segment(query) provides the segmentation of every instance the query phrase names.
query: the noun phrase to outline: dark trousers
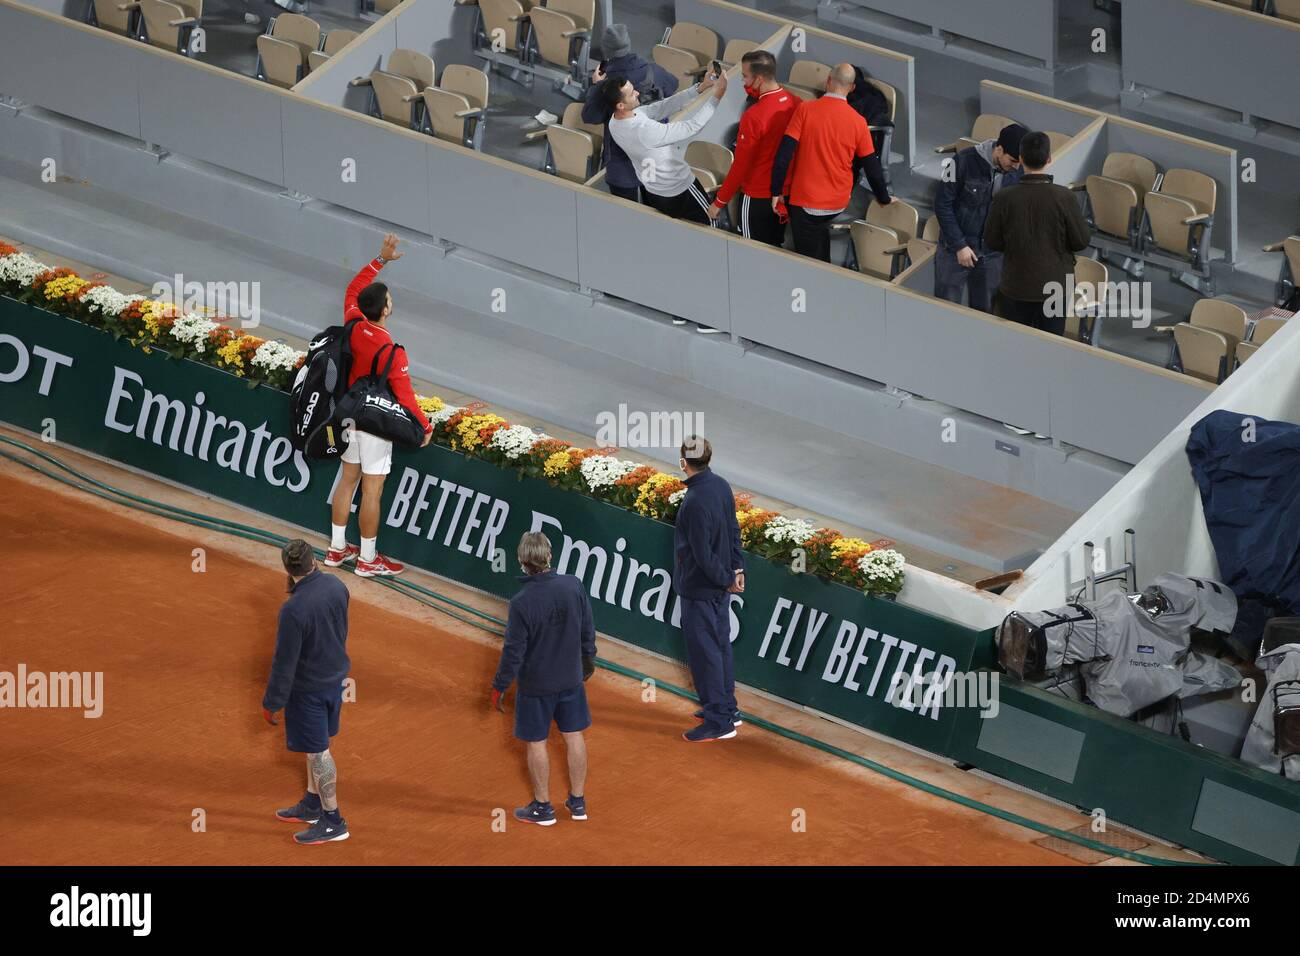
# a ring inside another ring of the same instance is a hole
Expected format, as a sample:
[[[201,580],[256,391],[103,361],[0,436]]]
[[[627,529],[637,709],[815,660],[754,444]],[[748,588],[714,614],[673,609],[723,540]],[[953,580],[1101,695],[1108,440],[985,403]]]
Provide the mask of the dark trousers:
[[[681,626],[693,682],[704,712],[704,721],[711,729],[726,733],[733,728],[732,716],[738,708],[736,700],[732,650],[730,640],[729,595],[721,591],[716,597],[705,599],[681,598]]]
[[[713,225],[707,213],[709,201],[699,181],[695,180],[678,196],[668,197],[658,196],[648,190],[644,190],[644,203],[671,217],[708,225]]]
[[[742,194],[740,200],[739,231],[743,236],[779,247],[784,246],[786,227],[772,208],[770,198],[758,198]]]
[[[1045,315],[1045,302],[1012,299],[999,291],[996,296],[996,314],[1005,319],[1058,335],[1064,335],[1065,327],[1065,316],[1050,317]]]
[[[800,254],[830,263],[831,234],[830,227],[837,214],[821,216],[808,214],[803,208],[791,205],[788,207],[795,251]]]
[[[612,195],[638,203],[642,202],[642,194],[640,186],[626,187],[620,187],[607,184],[608,190]]]
[[[968,303],[970,308],[988,313],[992,313],[992,300],[1001,278],[1003,257],[998,253],[979,255],[973,268],[965,268],[957,261],[956,254],[941,246],[935,252],[935,296],[961,305],[964,289],[968,294]]]

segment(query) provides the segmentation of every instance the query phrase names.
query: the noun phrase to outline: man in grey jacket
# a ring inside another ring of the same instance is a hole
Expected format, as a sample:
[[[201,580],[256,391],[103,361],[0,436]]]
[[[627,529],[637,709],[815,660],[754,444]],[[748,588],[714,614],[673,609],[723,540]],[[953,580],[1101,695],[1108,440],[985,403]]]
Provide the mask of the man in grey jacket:
[[[602,85],[601,96],[610,113],[609,130],[615,142],[627,156],[643,188],[645,203],[670,216],[708,225],[712,222],[708,214],[709,199],[684,158],[688,142],[699,133],[712,116],[727,87],[726,76],[707,75],[699,84],[689,87],[673,96],[641,107],[639,92],[625,76],[610,76]],[[688,116],[673,122],[666,121],[675,111],[688,107],[693,99],[712,88],[714,95],[700,102]]]

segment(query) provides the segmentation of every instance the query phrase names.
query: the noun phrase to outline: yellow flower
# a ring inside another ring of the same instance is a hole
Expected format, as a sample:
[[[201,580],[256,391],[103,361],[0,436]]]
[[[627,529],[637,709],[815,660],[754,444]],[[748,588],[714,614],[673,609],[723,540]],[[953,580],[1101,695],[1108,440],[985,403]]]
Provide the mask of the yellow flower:
[[[559,451],[549,455],[544,464],[544,473],[546,477],[551,478],[557,477],[568,472],[572,466],[571,460],[567,451]]]
[[[683,487],[683,483],[676,476],[656,471],[639,487],[637,497],[634,504],[635,509],[640,514],[656,518],[662,517],[668,504],[668,499],[671,494]]]
[[[43,290],[46,300],[51,301],[58,299],[66,299],[91,283],[74,275],[69,275],[56,278],[46,283]]]
[[[243,359],[240,350],[240,339],[232,337],[224,346],[217,350],[217,357],[224,364],[233,367],[237,372],[242,373],[243,367]]]
[[[833,557],[839,559],[851,552],[865,554],[872,550],[871,544],[860,538],[842,537],[832,542],[830,548]]]
[[[455,435],[452,440],[452,447],[457,448],[472,449],[482,444],[480,430],[494,424],[506,425],[505,420],[499,416],[489,413],[478,415],[466,416],[455,426]]]
[[[444,407],[444,403],[440,398],[435,396],[427,397],[417,395],[417,402],[421,410],[426,416],[441,411]]]

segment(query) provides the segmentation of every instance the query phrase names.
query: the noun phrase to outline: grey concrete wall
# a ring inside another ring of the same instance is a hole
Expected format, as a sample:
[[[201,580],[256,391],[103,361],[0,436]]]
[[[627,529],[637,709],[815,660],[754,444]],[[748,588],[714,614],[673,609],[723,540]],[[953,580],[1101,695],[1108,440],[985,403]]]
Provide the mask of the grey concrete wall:
[[[939,31],[948,32],[1042,60],[1050,66],[1056,59],[1058,28],[1058,0],[928,0],[840,0],[847,6],[855,6],[912,21]]]

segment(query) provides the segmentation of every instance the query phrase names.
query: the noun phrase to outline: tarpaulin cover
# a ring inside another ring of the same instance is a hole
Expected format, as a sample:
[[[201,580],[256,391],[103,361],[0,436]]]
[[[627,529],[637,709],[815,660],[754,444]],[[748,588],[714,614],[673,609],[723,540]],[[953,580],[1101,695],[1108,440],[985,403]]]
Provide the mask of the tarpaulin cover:
[[[1212,412],[1192,427],[1186,450],[1201,497],[1205,517],[1219,567],[1219,579],[1230,586],[1239,599],[1260,599],[1270,604],[1279,613],[1300,613],[1300,426],[1223,410]]]

